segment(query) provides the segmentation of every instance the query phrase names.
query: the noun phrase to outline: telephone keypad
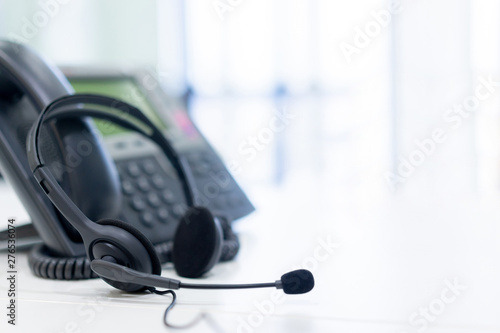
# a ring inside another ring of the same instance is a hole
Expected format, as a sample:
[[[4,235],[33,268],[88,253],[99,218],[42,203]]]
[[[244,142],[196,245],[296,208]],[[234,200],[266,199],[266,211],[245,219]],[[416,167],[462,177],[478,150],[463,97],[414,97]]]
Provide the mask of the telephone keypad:
[[[142,230],[146,237],[155,242],[162,239],[171,239],[179,219],[186,212],[186,206],[183,192],[177,180],[168,174],[160,165],[158,161],[153,155],[140,160],[134,159],[115,160],[120,175],[124,200],[122,213],[124,220]]]
[[[115,160],[121,179],[124,202],[122,213],[124,220],[137,227],[154,243],[160,242],[166,239],[172,239],[179,220],[185,214],[187,207],[185,200],[185,195],[181,184],[177,179],[173,170],[163,168],[155,155],[149,155],[139,158],[124,158]],[[230,219],[243,216],[251,212],[253,208],[217,156],[210,151],[202,150],[183,154],[193,174],[196,187],[195,194],[198,205],[206,206],[215,214],[226,216]]]

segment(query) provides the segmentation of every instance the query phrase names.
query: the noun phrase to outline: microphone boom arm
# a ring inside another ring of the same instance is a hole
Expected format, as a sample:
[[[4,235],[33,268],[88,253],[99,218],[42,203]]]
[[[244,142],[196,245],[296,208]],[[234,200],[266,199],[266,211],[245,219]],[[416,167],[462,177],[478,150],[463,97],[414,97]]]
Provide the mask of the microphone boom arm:
[[[181,288],[192,289],[239,289],[262,288],[274,287],[278,289],[282,289],[287,294],[300,294],[308,292],[314,288],[314,280],[313,276],[309,271],[301,269],[284,274],[281,279],[274,282],[266,283],[238,284],[198,284],[184,283],[178,280],[140,272],[107,260],[99,259],[94,259],[91,263],[91,267],[94,272],[100,276],[114,281],[137,284],[152,287],[177,290]]]

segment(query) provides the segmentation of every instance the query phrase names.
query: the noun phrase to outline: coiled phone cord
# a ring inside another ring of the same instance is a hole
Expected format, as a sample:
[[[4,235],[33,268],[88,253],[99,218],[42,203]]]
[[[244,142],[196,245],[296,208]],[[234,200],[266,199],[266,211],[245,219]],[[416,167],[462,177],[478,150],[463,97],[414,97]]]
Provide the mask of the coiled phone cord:
[[[86,256],[78,257],[62,257],[55,255],[46,245],[36,245],[30,252],[28,256],[28,263],[33,273],[37,276],[50,279],[63,280],[78,280],[95,278],[99,277],[90,269],[90,261]],[[220,261],[230,261],[237,255],[240,246],[238,237],[234,232],[229,223],[223,223],[222,226],[224,239],[221,254]],[[161,263],[163,264],[172,261],[172,255],[173,241],[161,243],[154,246]]]

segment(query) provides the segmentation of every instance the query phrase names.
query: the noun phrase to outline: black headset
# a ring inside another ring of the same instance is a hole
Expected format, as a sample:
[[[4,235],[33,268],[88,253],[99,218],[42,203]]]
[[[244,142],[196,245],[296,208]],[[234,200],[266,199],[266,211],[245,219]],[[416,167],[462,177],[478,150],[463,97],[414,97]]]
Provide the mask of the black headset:
[[[219,259],[224,243],[226,252],[237,252],[238,241],[223,242],[222,230],[219,220],[213,217],[208,209],[194,206],[195,200],[192,189],[194,183],[186,162],[179,156],[170,143],[160,131],[144,114],[130,104],[109,97],[94,95],[72,95],[57,99],[42,111],[27,138],[28,161],[36,179],[56,208],[77,230],[82,237],[89,261],[104,258],[134,269],[159,275],[161,271],[160,261],[153,245],[143,234],[129,224],[115,219],[105,219],[94,222],[89,219],[66,194],[44,162],[40,147],[40,131],[44,121],[72,117],[88,116],[113,122],[123,127],[140,133],[154,141],[162,150],[171,163],[180,180],[188,207],[186,214],[181,219],[174,238],[171,259],[178,274],[187,277],[198,277],[210,270]],[[130,291],[140,289],[137,285],[121,285],[107,281],[118,288]],[[93,105],[102,108],[78,108],[77,104]],[[107,111],[100,110],[105,107]]]
[[[160,277],[161,271],[161,263],[154,246],[143,234],[128,223],[115,219],[90,220],[77,206],[64,191],[44,161],[40,148],[40,134],[43,123],[48,120],[79,117],[91,117],[110,121],[120,126],[140,133],[157,144],[171,163],[182,185],[188,209],[180,221],[173,240],[172,257],[178,275],[189,277],[198,277],[210,270],[219,259],[222,251],[234,255],[240,247],[237,239],[233,238],[228,241],[223,241],[223,231],[219,221],[207,208],[196,206],[193,191],[194,181],[187,164],[157,127],[138,109],[131,105],[113,98],[90,94],[80,95],[76,94],[56,99],[42,111],[27,136],[27,152],[29,165],[36,180],[56,208],[81,235],[92,271],[113,287],[126,291],[154,290],[154,286],[171,289],[187,288],[198,289],[226,289],[272,287],[283,289],[285,293],[298,294],[310,291],[314,285],[314,279],[310,271],[300,270],[286,273],[278,281],[267,283],[231,285],[203,285],[183,283],[177,280]],[[54,275],[64,275],[62,266]],[[98,108],[88,108],[90,104]]]

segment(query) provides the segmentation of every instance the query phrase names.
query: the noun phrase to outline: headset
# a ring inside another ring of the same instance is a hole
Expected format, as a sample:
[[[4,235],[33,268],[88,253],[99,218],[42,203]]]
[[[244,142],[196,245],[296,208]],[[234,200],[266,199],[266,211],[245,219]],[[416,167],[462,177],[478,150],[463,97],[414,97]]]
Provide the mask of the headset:
[[[110,285],[118,289],[129,292],[155,291],[155,287],[171,289],[187,288],[196,289],[228,289],[274,287],[288,294],[299,294],[309,292],[314,286],[314,278],[308,270],[299,270],[286,273],[276,282],[251,284],[192,284],[161,277],[161,264],[153,245],[141,232],[125,222],[115,219],[90,220],[77,206],[64,191],[44,161],[41,151],[41,133],[43,122],[54,121],[65,118],[91,117],[101,119],[139,133],[156,143],[171,163],[182,185],[188,209],[181,219],[173,241],[172,258],[177,273],[182,276],[199,277],[209,271],[219,259],[223,246],[235,247],[239,244],[223,244],[223,232],[220,221],[205,207],[197,206],[193,190],[193,178],[188,165],[182,156],[178,154],[169,141],[161,132],[140,110],[129,104],[113,98],[90,94],[76,94],[58,98],[48,105],[41,113],[29,132],[27,139],[27,152],[29,165],[34,177],[52,203],[58,210],[81,235],[92,271]],[[66,267],[59,267],[60,275]]]

